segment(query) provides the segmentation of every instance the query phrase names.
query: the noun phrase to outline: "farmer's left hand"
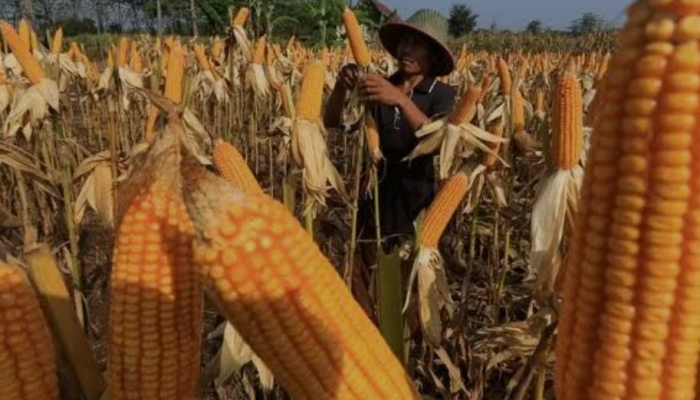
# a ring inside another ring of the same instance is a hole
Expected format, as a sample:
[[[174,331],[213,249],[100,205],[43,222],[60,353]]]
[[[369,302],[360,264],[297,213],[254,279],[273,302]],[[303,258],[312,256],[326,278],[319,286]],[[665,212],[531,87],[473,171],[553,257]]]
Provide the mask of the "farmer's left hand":
[[[399,106],[409,98],[400,90],[383,77],[376,75],[367,75],[360,83],[360,93],[365,101],[376,102],[390,106]]]

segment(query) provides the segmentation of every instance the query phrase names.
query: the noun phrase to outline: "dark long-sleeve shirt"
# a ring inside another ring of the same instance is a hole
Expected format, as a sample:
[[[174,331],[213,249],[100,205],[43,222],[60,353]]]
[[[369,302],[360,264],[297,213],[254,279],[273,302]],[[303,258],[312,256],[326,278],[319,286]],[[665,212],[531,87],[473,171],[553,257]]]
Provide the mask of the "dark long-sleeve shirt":
[[[408,162],[402,160],[412,152],[419,142],[413,130],[404,119],[399,108],[380,104],[371,104],[369,110],[377,123],[380,139],[380,148],[385,158],[379,167],[379,199],[382,236],[406,235],[410,236],[414,234],[414,221],[423,209],[427,207],[435,196],[435,174],[432,156],[421,157]],[[455,91],[453,87],[440,82],[436,78],[426,77],[414,88],[411,98],[416,105],[427,117],[431,118],[449,113],[455,105]],[[369,199],[363,203],[360,217],[364,227],[363,236],[373,237],[374,208],[373,201]],[[394,83],[400,78],[397,74],[388,79]]]

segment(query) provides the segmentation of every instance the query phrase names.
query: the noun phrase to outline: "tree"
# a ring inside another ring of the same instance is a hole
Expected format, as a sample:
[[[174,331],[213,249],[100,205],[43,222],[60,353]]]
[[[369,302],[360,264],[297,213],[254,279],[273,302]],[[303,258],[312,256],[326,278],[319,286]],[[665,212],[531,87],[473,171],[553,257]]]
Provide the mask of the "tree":
[[[542,33],[543,29],[543,23],[539,20],[534,20],[530,22],[529,22],[526,28],[526,32],[533,34],[538,34]]]
[[[470,6],[463,4],[453,4],[448,22],[449,26],[449,33],[455,37],[460,37],[469,33],[475,29],[477,24],[478,14],[474,13]]]
[[[603,19],[596,14],[592,12],[587,12],[582,15],[582,17],[573,21],[569,29],[572,35],[577,36],[581,36],[590,34],[594,33],[603,29],[605,25]]]

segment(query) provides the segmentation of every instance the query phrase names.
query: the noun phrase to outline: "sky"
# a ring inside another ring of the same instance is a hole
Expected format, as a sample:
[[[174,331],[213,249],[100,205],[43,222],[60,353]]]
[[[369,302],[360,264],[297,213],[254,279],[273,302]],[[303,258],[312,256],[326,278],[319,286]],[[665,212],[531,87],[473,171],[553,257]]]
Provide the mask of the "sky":
[[[619,25],[624,21],[624,11],[632,0],[469,0],[465,1],[453,0],[383,0],[384,4],[393,9],[397,9],[403,18],[407,18],[414,12],[422,8],[433,8],[448,16],[450,7],[454,3],[463,3],[471,6],[474,11],[479,15],[479,27],[487,28],[495,21],[498,27],[516,30],[524,29],[528,22],[537,19],[541,20],[546,27],[557,28],[568,28],[573,20],[577,19],[585,12],[594,12],[609,22]]]

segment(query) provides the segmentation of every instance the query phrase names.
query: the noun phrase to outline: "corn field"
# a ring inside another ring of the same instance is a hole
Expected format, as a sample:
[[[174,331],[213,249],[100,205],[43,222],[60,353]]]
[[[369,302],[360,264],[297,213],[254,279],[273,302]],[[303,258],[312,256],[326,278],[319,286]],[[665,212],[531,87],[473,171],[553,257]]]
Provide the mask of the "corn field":
[[[324,127],[323,108],[343,66],[356,63],[363,72],[388,76],[398,69],[390,54],[366,41],[351,9],[345,9],[346,48],[310,49],[293,39],[284,44],[249,35],[249,9],[232,11],[227,37],[196,38],[124,36],[90,59],[82,46],[64,37],[59,26],[45,39],[24,20],[17,26],[0,22],[0,400],[189,400],[194,399],[483,400],[700,400],[700,0],[635,0],[612,52],[510,49],[498,53],[457,48],[455,72],[441,79],[459,92],[454,111],[426,123],[416,134],[421,140],[409,158],[434,156],[438,194],[416,223],[418,233],[413,247],[385,254],[381,232],[368,242],[358,233],[358,201],[377,192],[382,150],[376,125],[356,92],[349,94],[340,129]],[[361,254],[365,247],[375,252],[368,264]]]

